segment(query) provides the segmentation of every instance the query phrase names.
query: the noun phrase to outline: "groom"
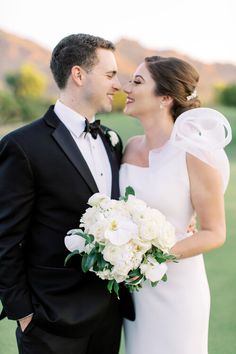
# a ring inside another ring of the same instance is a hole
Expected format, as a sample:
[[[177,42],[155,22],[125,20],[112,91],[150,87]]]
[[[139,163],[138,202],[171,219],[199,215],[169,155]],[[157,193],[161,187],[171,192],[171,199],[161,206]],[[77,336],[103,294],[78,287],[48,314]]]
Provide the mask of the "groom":
[[[87,201],[91,195],[99,191],[115,198],[119,197],[118,173],[122,150],[121,142],[110,141],[107,128],[101,127],[96,123],[92,124],[96,112],[111,112],[114,93],[121,88],[117,76],[117,66],[114,55],[114,47],[112,43],[101,38],[83,34],[76,34],[62,39],[53,51],[50,65],[55,80],[60,90],[60,99],[46,113],[43,117],[26,126],[7,135],[0,141],[0,297],[4,309],[1,316],[17,321],[17,341],[20,354],[116,354],[119,350],[122,315],[134,319],[132,303],[128,293],[123,292],[120,302],[106,290],[106,282],[101,280],[92,273],[83,273],[80,267],[80,258],[72,260],[68,268],[63,266],[67,253],[64,243],[64,238],[68,230],[78,227],[80,218],[87,207]]]

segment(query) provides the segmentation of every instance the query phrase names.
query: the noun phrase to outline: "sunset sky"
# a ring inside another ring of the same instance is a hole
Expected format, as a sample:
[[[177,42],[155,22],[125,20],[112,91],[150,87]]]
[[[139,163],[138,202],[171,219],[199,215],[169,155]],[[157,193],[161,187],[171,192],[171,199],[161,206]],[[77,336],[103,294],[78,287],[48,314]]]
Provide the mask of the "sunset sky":
[[[145,47],[155,49],[174,49],[197,59],[207,62],[226,62],[236,64],[236,47],[235,43],[236,23],[235,19],[236,9],[236,0],[198,0],[194,1],[188,0],[122,0],[118,1],[106,0],[83,1],[79,0],[43,0],[39,1],[27,0],[2,0],[1,4],[0,19],[0,29],[10,32],[35,41],[47,48],[52,49],[60,39],[69,34],[83,32],[101,36],[116,42],[122,37],[137,40]]]

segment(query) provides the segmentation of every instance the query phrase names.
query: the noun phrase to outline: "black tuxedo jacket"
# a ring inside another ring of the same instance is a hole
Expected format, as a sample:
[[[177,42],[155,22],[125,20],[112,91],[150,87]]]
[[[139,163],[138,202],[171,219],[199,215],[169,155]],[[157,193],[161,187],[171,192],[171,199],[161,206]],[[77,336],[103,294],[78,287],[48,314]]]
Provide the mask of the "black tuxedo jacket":
[[[83,157],[69,132],[55,114],[52,105],[44,117],[7,135],[0,141],[0,297],[5,313],[9,319],[19,319],[33,312],[33,321],[41,327],[59,335],[75,337],[87,335],[99,326],[109,307],[119,303],[123,316],[134,319],[134,312],[131,298],[126,289],[122,289],[120,301],[110,294],[106,288],[107,283],[90,272],[83,274],[80,265],[81,257],[74,258],[68,267],[64,267],[64,259],[68,253],[64,244],[64,238],[68,230],[78,227],[80,218],[87,207],[88,198],[98,191],[95,181]],[[118,176],[122,149],[121,142],[114,148],[102,131],[101,136],[110,161],[112,172],[112,198],[119,198],[119,183]]]

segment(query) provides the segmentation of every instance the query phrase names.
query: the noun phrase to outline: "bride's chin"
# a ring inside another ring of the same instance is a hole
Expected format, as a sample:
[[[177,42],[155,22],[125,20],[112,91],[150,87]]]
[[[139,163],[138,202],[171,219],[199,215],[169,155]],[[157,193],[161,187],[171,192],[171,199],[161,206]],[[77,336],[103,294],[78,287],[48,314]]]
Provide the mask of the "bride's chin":
[[[129,109],[129,107],[125,106],[125,109],[124,107],[123,113],[128,115],[132,116],[132,110]]]

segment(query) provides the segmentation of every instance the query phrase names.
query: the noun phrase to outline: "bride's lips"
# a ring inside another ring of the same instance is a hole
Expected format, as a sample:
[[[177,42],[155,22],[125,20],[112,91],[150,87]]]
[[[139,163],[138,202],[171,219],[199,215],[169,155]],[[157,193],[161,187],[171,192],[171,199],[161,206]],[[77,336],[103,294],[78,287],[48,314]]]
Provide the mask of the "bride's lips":
[[[126,100],[126,104],[129,104],[134,102],[135,100],[132,98],[128,96]]]

